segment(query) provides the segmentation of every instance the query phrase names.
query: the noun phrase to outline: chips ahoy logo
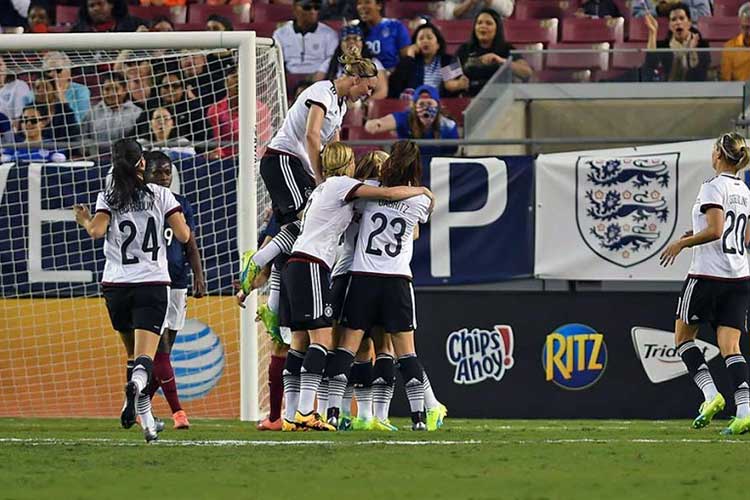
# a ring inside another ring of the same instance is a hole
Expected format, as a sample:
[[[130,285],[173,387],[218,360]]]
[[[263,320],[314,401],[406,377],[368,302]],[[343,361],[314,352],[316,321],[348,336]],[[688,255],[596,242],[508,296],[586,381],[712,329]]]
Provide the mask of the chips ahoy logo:
[[[542,353],[542,361],[546,380],[564,389],[577,390],[585,389],[595,384],[601,377],[605,370],[607,362],[607,350],[603,334],[586,325],[580,324],[566,324],[555,329],[555,331],[547,336]]]
[[[213,332],[209,326],[195,319],[189,319],[177,337],[171,353],[171,359],[175,374],[179,397],[183,400],[188,401],[202,398],[212,390],[218,383],[223,373],[225,362],[224,349],[218,336]]]
[[[465,328],[452,332],[448,337],[446,344],[446,352],[449,362],[455,366],[454,383],[459,384],[475,384],[491,378],[497,381],[501,380],[508,369],[512,368],[514,363],[513,354],[514,339],[512,328],[507,325],[496,325],[492,331],[475,328],[470,330]]]

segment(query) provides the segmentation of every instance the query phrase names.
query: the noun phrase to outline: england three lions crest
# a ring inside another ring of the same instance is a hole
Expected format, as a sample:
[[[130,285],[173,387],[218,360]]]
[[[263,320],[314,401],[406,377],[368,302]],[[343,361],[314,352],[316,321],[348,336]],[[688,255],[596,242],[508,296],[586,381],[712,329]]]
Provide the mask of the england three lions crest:
[[[580,157],[577,162],[576,177],[576,216],[579,232],[590,249],[600,257],[622,267],[629,267],[644,262],[658,253],[668,242],[673,234],[677,219],[679,153],[642,155],[614,157]]]

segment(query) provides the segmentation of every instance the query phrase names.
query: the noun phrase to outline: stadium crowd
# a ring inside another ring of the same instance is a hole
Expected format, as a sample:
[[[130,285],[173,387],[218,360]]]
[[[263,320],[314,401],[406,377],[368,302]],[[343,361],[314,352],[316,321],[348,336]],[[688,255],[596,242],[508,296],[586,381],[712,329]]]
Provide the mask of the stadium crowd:
[[[261,36],[273,37],[283,48],[290,101],[313,82],[341,76],[340,54],[355,45],[378,67],[378,84],[369,100],[353,105],[342,130],[342,139],[433,138],[460,138],[465,108],[507,60],[515,81],[663,81],[746,80],[750,74],[750,51],[701,52],[694,49],[750,47],[750,4],[734,0],[574,0],[565,2],[554,0],[451,0],[442,2],[366,0],[210,0],[203,4],[181,0],[79,0],[0,0],[0,24],[7,31],[30,33],[210,30],[255,30]],[[113,66],[95,71],[55,50],[44,55],[37,72],[18,71],[0,59],[0,138],[5,157],[24,156],[26,151],[40,149],[22,123],[24,109],[34,107],[40,120],[42,141],[55,141],[52,148],[69,157],[100,153],[100,146],[118,137],[136,137],[144,143],[168,149],[174,155],[205,153],[216,159],[231,155],[238,128],[233,112],[236,105],[236,62],[231,53],[193,53],[148,60],[125,50]],[[549,53],[545,59],[533,51],[559,49],[671,49],[676,52],[614,54],[603,59],[598,53],[569,55]],[[423,150],[425,158],[444,150]],[[270,131],[260,131],[268,139]]]

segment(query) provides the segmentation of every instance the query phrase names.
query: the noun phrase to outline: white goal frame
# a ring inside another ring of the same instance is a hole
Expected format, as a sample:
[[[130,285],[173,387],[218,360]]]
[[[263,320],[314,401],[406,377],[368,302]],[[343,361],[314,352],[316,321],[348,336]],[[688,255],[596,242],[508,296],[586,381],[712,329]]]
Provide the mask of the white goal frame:
[[[256,247],[257,242],[256,154],[255,145],[256,115],[254,111],[256,99],[256,71],[248,71],[244,68],[256,68],[256,47],[261,46],[273,46],[273,39],[257,38],[254,31],[184,32],[88,33],[0,35],[0,51],[12,51],[81,50],[92,51],[96,50],[217,49],[237,49],[239,58],[239,168],[237,194],[237,227],[239,258],[243,250]],[[254,316],[257,308],[257,294],[251,294],[244,309],[237,308],[240,319],[240,420],[251,421],[260,420],[259,397],[259,366],[258,331]],[[284,83],[280,82],[280,92],[285,99]]]

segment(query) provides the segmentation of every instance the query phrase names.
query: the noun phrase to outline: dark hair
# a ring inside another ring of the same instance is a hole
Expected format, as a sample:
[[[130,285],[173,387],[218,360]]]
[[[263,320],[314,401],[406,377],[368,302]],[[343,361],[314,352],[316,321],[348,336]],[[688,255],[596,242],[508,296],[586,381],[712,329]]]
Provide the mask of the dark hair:
[[[365,23],[361,19],[357,13],[357,19],[361,28],[363,32],[363,38],[367,38],[370,31],[370,27]],[[380,5],[380,13],[381,17],[386,17],[385,0],[373,0]],[[356,7],[357,0],[355,0],[355,11]]]
[[[118,21],[128,16],[128,6],[126,0],[103,0],[105,1],[113,6],[112,11],[112,16],[115,21]],[[94,24],[88,12],[88,0],[80,0],[79,15],[79,19],[83,20],[86,24],[90,25]]]
[[[27,18],[32,9],[37,8],[43,9],[47,14],[49,21],[50,25],[56,25],[56,13],[55,9],[50,8],[49,4],[45,1],[41,0],[32,0],[29,5],[27,12]]]
[[[147,174],[151,169],[164,165],[172,166],[172,161],[168,155],[161,151],[150,151],[144,153],[143,156],[146,162],[145,170]]]
[[[492,43],[491,50],[496,53],[501,51],[501,50],[506,43],[504,36],[504,30],[501,16],[493,9],[484,8],[474,18],[472,26],[471,39],[470,37],[469,47],[472,51],[480,48],[479,40],[476,35],[476,26],[479,16],[483,14],[486,14],[491,16],[495,22],[497,27],[495,37]]]
[[[127,88],[127,82],[125,78],[121,73],[117,72],[110,72],[105,75],[105,77],[100,81],[104,82],[108,81],[112,81],[123,86]]]
[[[213,21],[217,22],[223,25],[227,31],[233,31],[233,24],[231,20],[227,17],[220,15],[216,14],[212,14],[207,18],[206,23]]]
[[[160,15],[153,18],[150,23],[150,27],[152,28],[158,24],[164,22],[168,23],[174,30],[174,24],[168,16]]]
[[[139,143],[133,139],[120,139],[112,145],[112,184],[105,195],[107,203],[113,210],[125,212],[145,209],[148,201],[153,202],[153,193],[144,181],[137,174],[137,166],[143,155],[142,149]],[[147,196],[151,198],[147,201]]]
[[[444,37],[438,27],[429,22],[423,24],[416,28],[412,36],[412,44],[416,44],[417,39],[418,35],[422,30],[429,29],[433,32],[438,42],[438,49],[437,56],[441,57],[446,55],[446,49],[447,45]]]
[[[407,119],[411,136],[411,138],[420,139],[424,137],[425,129],[422,123],[419,119],[416,109],[416,99],[411,105]],[[444,115],[439,100],[438,103],[438,112],[433,121],[431,127],[433,134],[433,138],[437,139],[441,137],[441,130],[440,125],[442,116]],[[415,95],[417,101],[420,95]]]
[[[421,156],[419,148],[414,141],[408,140],[401,140],[394,143],[391,149],[390,156],[382,165],[380,171],[380,180],[382,185],[387,187],[392,186],[403,186],[408,185],[415,186],[419,186],[421,182],[422,172],[422,167]]]
[[[675,3],[671,5],[667,11],[667,18],[669,18],[672,12],[676,10],[683,10],[686,14],[687,20],[692,20],[691,16],[690,7],[686,3],[680,2],[679,3]]]
[[[21,115],[22,116],[24,112],[28,110],[32,110],[36,111],[38,115],[42,118],[48,118],[49,114],[49,110],[47,106],[40,105],[34,104],[30,104],[25,106],[22,110]]]

